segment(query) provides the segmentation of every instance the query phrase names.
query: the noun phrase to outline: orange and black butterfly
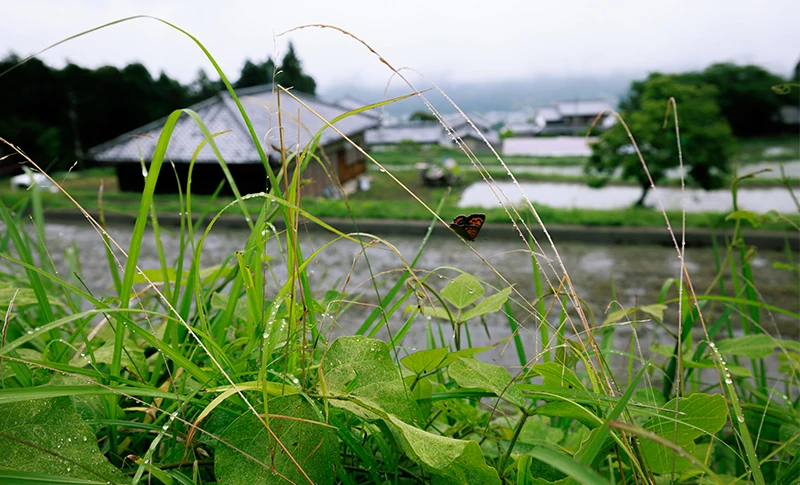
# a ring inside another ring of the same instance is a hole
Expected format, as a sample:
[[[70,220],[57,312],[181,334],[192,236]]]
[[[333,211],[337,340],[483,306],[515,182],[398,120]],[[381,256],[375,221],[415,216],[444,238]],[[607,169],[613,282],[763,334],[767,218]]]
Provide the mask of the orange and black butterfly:
[[[459,235],[463,238],[473,242],[478,235],[482,226],[484,223],[486,218],[485,214],[473,214],[469,216],[460,215],[456,217],[450,227]]]

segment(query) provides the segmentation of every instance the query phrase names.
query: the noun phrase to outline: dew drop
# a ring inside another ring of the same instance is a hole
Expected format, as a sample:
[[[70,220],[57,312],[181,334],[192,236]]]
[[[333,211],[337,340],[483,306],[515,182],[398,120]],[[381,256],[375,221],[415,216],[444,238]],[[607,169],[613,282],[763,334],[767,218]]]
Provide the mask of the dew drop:
[[[745,419],[743,415],[739,415],[738,417],[737,415],[737,419],[740,423],[744,423],[745,421]]]
[[[725,381],[726,384],[730,385],[734,382],[729,378],[726,378]]]

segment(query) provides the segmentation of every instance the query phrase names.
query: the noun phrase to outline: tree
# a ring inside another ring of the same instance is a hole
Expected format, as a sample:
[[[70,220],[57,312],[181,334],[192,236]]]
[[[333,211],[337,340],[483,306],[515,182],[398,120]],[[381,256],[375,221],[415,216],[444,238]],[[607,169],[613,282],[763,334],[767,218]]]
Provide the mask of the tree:
[[[241,71],[239,79],[235,84],[235,88],[241,88],[262,85],[271,83],[273,78],[274,68],[268,70],[267,64],[274,66],[274,64],[270,58],[264,63],[256,64],[249,60],[246,61]]]
[[[409,121],[438,121],[435,115],[429,112],[425,111],[414,111],[409,117]]]
[[[192,102],[202,101],[211,97],[225,89],[224,83],[220,80],[211,80],[203,69],[199,69],[195,79],[189,86],[189,94]]]
[[[312,95],[315,94],[316,84],[313,78],[303,73],[301,63],[295,52],[293,45],[290,42],[288,50],[282,61],[281,67],[274,81],[282,86],[287,88],[291,87],[298,91]]]
[[[751,65],[740,66],[732,63],[718,63],[710,66],[701,72],[688,72],[670,75],[674,80],[689,85],[708,84],[717,88],[715,98],[724,117],[728,120],[734,135],[741,137],[747,137],[768,135],[778,131],[779,109],[786,104],[792,104],[793,99],[779,96],[772,90],[772,86],[783,84],[785,80],[757,66]],[[633,82],[629,91],[619,104],[622,111],[639,109],[644,85],[649,81],[667,75],[655,72],[650,74],[646,80]]]
[[[669,124],[662,129],[669,97],[674,97],[678,107],[681,146],[688,177],[707,190],[719,186],[728,172],[728,161],[733,152],[735,142],[729,124],[721,115],[720,109],[715,100],[717,92],[713,86],[701,84],[687,84],[675,76],[659,75],[648,79],[637,86],[641,93],[637,98],[638,109],[623,111],[622,115],[636,139],[653,181],[657,183],[665,177],[668,170],[679,166],[679,160],[672,114],[667,119]],[[642,195],[635,205],[642,206],[651,184],[621,124],[617,124],[611,129],[603,133],[592,147],[592,153],[585,167],[586,174],[598,178],[600,184],[604,183],[618,168],[622,169],[622,178],[636,180],[642,189]]]
[[[720,63],[709,66],[702,74],[703,81],[716,87],[718,91],[716,98],[723,116],[727,119],[735,136],[747,137],[767,135],[776,132],[779,112],[786,100],[774,92],[772,86],[784,83],[784,79],[767,71],[760,67],[752,65],[741,66],[729,63]]]

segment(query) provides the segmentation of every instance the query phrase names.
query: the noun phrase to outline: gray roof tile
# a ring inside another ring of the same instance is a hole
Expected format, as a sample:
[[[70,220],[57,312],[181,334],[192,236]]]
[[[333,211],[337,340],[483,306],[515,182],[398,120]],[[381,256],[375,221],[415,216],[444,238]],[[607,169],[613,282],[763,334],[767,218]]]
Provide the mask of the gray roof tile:
[[[225,132],[213,138],[225,160],[228,164],[260,163],[259,156],[236,104],[228,92],[224,92],[189,108],[198,114],[212,134]],[[280,95],[282,124],[284,129],[284,142],[290,152],[299,144],[302,149],[326,123],[318,118],[314,112],[329,121],[349,110],[344,107],[323,101],[315,97],[295,92],[295,96],[301,100],[308,108],[284,93]],[[277,96],[269,85],[237,90],[237,94],[265,151],[272,159],[279,156],[273,148],[280,145]],[[152,154],[166,119],[163,118],[89,150],[87,158],[98,161],[135,161],[141,158],[148,160]],[[192,118],[183,114],[175,127],[167,151],[167,155],[173,162],[190,162],[195,151],[205,138]],[[376,117],[356,114],[336,122],[335,127],[347,136],[358,134],[378,125]],[[197,163],[218,163],[213,152],[207,144],[201,150],[197,158]],[[320,140],[322,146],[341,139],[340,134],[328,127],[323,133]]]

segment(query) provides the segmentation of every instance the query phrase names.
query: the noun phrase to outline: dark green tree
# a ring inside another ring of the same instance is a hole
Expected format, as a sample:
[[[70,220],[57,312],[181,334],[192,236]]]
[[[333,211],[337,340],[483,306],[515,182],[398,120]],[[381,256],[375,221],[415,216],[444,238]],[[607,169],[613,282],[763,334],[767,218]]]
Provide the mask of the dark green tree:
[[[779,109],[786,104],[791,104],[792,99],[778,95],[772,90],[772,86],[783,84],[785,80],[757,66],[749,65],[741,66],[729,63],[718,63],[710,66],[702,72],[688,72],[670,75],[674,80],[689,85],[708,84],[717,88],[716,100],[724,117],[728,120],[734,135],[741,137],[764,136],[780,131],[777,124]],[[646,82],[666,75],[658,72],[650,74],[646,80],[632,82],[629,92],[620,102],[621,111],[640,109],[641,97]]]
[[[314,95],[316,88],[316,84],[313,78],[303,73],[301,63],[295,52],[293,45],[290,42],[288,50],[283,59],[278,73],[275,79],[277,83],[287,88],[291,87],[298,91],[309,94]]]
[[[163,73],[155,80],[142,64],[131,64],[121,69],[111,66],[87,69],[71,64],[60,70],[51,68],[35,58],[21,64],[17,56],[9,55],[0,61],[0,95],[3,114],[0,118],[0,135],[18,146],[43,167],[50,170],[68,169],[81,159],[86,149],[169,114],[172,110],[184,107],[192,102],[190,89]],[[11,157],[5,161],[2,168],[20,170]]]
[[[414,111],[409,117],[409,121],[438,121],[435,115],[429,112],[425,111]]]
[[[200,69],[197,73],[196,77],[188,87],[189,95],[192,103],[207,99],[224,90],[225,90],[225,84],[220,80],[214,80],[210,79],[204,70]]]
[[[654,182],[657,183],[665,177],[668,170],[679,166],[678,149],[672,114],[668,118],[667,126],[663,128],[668,99],[674,96],[678,107],[681,146],[688,178],[706,189],[719,187],[729,170],[728,162],[733,152],[735,142],[728,124],[715,100],[717,92],[715,87],[703,84],[687,84],[676,76],[652,76],[638,86],[637,109],[623,111],[622,115],[634,136]],[[650,182],[622,126],[618,125],[600,135],[598,142],[592,145],[592,153],[585,167],[585,172],[603,184],[619,167],[622,171],[621,178],[636,180],[642,189],[642,195],[635,205],[642,206],[650,186]]]
[[[783,78],[754,65],[741,66],[729,63],[721,63],[709,66],[702,74],[703,81],[716,87],[718,91],[716,98],[723,116],[728,120],[734,135],[743,137],[762,136],[777,132],[778,113],[787,100],[775,93],[771,87],[786,82]]]
[[[274,71],[274,63],[270,57],[263,63],[256,64],[249,60],[246,61],[241,71],[239,79],[233,86],[237,88],[241,88],[269,84],[273,81]]]

